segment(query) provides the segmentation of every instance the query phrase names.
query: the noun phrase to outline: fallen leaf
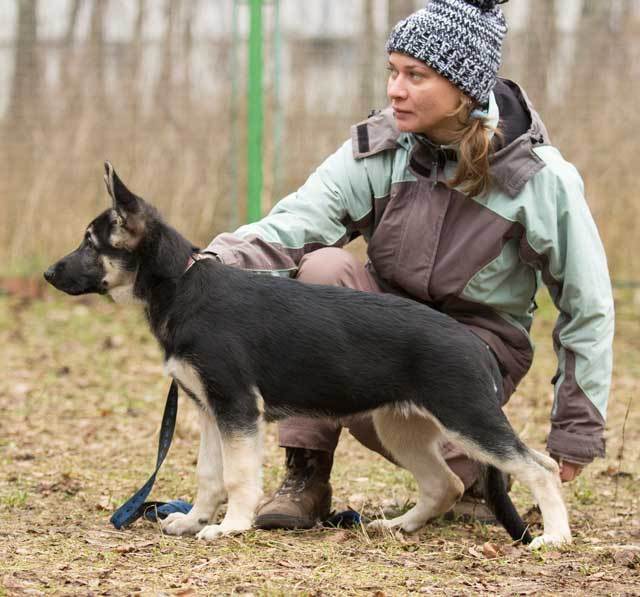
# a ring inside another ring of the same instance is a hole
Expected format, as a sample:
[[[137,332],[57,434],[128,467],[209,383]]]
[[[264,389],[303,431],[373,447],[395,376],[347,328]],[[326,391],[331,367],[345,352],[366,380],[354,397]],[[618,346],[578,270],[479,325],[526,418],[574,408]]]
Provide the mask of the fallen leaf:
[[[298,568],[301,566],[299,564],[286,560],[280,560],[282,561],[278,561],[278,565],[282,566],[283,567],[293,569]]]
[[[99,510],[107,510],[107,511],[111,510],[111,500],[110,496],[101,496],[97,504],[96,505],[96,509]]]
[[[499,548],[495,545],[489,542],[485,542],[483,546],[482,551],[485,557],[491,559],[496,558],[500,555],[499,552]]]
[[[58,481],[50,482],[42,482],[38,484],[37,491],[43,495],[49,495],[52,493],[64,493],[70,496],[77,494],[82,489],[82,485],[78,480],[73,478],[67,473],[63,473]]]
[[[629,550],[614,551],[613,558],[616,564],[624,566],[633,570],[640,570],[640,552]]]
[[[554,560],[559,559],[562,557],[562,553],[559,551],[545,551],[543,557],[546,561],[547,559]]]
[[[136,546],[130,544],[128,545],[121,545],[116,547],[115,550],[118,553],[123,554],[130,553],[136,550]]]
[[[349,532],[341,530],[330,533],[326,538],[325,541],[336,543],[343,543],[349,540],[350,536]]]
[[[484,558],[483,554],[482,554],[473,547],[469,547],[468,551],[470,555],[471,555],[475,558],[479,559],[483,559]]]

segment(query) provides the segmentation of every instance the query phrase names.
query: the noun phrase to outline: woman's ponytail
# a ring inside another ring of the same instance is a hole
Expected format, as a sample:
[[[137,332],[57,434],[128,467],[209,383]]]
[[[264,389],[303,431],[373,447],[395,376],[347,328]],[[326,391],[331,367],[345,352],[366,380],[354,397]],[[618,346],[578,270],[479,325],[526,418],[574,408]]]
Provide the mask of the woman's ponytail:
[[[489,158],[491,154],[491,132],[500,136],[500,131],[491,125],[489,118],[470,116],[474,105],[462,99],[460,107],[452,114],[460,119],[461,127],[452,140],[458,147],[458,166],[453,179],[447,181],[449,186],[458,190],[471,197],[480,196],[487,192],[491,183],[490,165]]]

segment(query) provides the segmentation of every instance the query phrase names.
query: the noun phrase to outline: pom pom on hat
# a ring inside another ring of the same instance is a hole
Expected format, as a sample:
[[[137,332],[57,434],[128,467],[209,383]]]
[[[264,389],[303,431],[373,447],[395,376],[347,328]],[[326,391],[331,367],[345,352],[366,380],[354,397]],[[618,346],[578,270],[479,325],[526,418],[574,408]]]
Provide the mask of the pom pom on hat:
[[[484,11],[493,9],[497,4],[504,4],[509,0],[466,0],[468,4],[474,5]]]

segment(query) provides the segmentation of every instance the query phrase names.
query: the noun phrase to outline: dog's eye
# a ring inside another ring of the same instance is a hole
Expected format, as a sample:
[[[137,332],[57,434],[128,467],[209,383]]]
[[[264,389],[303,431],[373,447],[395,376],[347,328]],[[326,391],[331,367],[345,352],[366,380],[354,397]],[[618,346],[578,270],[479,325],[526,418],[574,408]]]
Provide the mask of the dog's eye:
[[[95,248],[91,235],[88,232],[85,236],[85,242],[89,247],[94,248]]]

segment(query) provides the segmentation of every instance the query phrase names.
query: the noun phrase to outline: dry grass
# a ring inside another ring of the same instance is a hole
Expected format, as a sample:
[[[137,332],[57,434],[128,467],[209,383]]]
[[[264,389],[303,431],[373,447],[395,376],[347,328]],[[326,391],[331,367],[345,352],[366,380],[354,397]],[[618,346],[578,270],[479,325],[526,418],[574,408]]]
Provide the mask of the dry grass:
[[[577,481],[564,487],[576,540],[571,548],[533,554],[510,545],[504,532],[497,527],[436,520],[417,535],[370,536],[363,530],[314,530],[302,532],[255,532],[206,544],[193,539],[163,536],[156,524],[138,522],[129,531],[117,532],[108,523],[110,512],[148,477],[154,461],[158,429],[167,382],[161,375],[160,353],[137,311],[101,300],[76,300],[56,295],[35,303],[0,297],[0,361],[6,364],[0,390],[0,595],[49,594],[81,595],[250,594],[259,595],[542,594],[640,595],[640,523],[637,488],[640,471],[640,411],[634,399],[640,388],[640,342],[637,297],[619,295],[615,377],[607,429],[608,457],[591,465]],[[402,508],[415,497],[409,476],[362,447],[345,434],[340,444],[333,478],[336,509],[353,506],[372,516]],[[535,366],[509,405],[509,415],[529,444],[542,448],[547,430],[554,362],[549,337],[554,314],[545,300],[534,331],[539,345]],[[174,445],[153,492],[156,499],[193,498],[197,438],[183,407]],[[266,490],[274,488],[280,475],[282,458],[271,426],[268,433],[265,472]],[[513,493],[522,512],[532,506],[528,494],[517,484]],[[626,415],[624,447],[621,434]]]
[[[103,159],[110,159],[132,188],[158,205],[173,225],[186,232],[194,243],[205,244],[215,235],[243,221],[246,172],[246,129],[231,124],[246,122],[245,55],[241,52],[234,72],[230,40],[189,37],[186,21],[178,19],[159,53],[157,44],[135,35],[121,43],[78,38],[73,44],[24,39],[28,59],[9,85],[22,92],[14,96],[15,106],[0,118],[0,274],[31,274],[78,243],[77,234],[107,201],[101,181]],[[636,194],[640,166],[637,133],[640,128],[640,115],[633,100],[640,93],[639,56],[640,21],[631,17],[613,28],[606,15],[610,2],[591,1],[575,37],[553,27],[554,2],[541,1],[525,30],[514,30],[506,39],[502,74],[522,83],[548,126],[553,141],[585,178],[587,199],[597,220],[615,279],[640,281],[640,214]],[[268,37],[265,91],[266,111],[263,202],[265,210],[303,183],[307,176],[349,136],[349,125],[363,119],[370,109],[385,104],[384,39],[365,36],[372,47],[360,38],[325,40],[286,35],[280,98],[283,110],[282,147],[276,147],[276,95],[271,46],[274,40]],[[221,2],[219,8],[230,20],[232,2]],[[163,66],[157,73],[144,68],[156,61]],[[191,10],[196,3],[186,0],[176,5]],[[42,77],[42,70],[58,72],[58,77]],[[231,92],[234,83],[239,87],[234,106]],[[575,45],[575,54],[566,54],[567,43]]]
[[[156,525],[140,522],[125,532],[115,531],[108,523],[110,512],[145,481],[152,468],[167,381],[162,376],[160,353],[138,312],[100,300],[76,300],[49,294],[45,300],[32,302],[0,296],[0,362],[6,364],[0,390],[0,595],[47,594],[81,595],[250,594],[259,595],[540,594],[640,595],[640,520],[637,488],[640,475],[640,412],[636,397],[640,388],[640,293],[618,291],[616,362],[607,429],[608,457],[591,465],[577,481],[564,487],[576,540],[571,548],[533,554],[511,546],[501,528],[438,520],[416,535],[369,536],[363,529],[295,532],[255,532],[206,544],[187,538],[164,537]],[[101,180],[101,161],[110,158],[133,189],[158,204],[169,221],[200,245],[230,226],[233,185],[242,199],[246,172],[241,164],[234,183],[230,166],[232,152],[229,47],[211,42],[202,69],[224,81],[217,95],[189,78],[184,48],[166,54],[177,80],[159,79],[152,97],[139,91],[147,82],[138,47],[134,43],[104,48],[113,80],[107,86],[95,67],[99,61],[87,42],[59,48],[60,80],[47,88],[37,73],[21,102],[26,119],[7,117],[0,124],[3,141],[0,151],[0,273],[32,274],[79,242],[78,232],[107,202]],[[506,45],[504,74],[523,83],[566,157],[578,166],[616,278],[640,280],[640,214],[635,191],[640,170],[637,131],[640,117],[631,99],[639,94],[638,22],[630,20],[613,33],[604,21],[586,22],[577,39],[576,63],[566,68],[571,81],[560,102],[549,101],[550,72],[566,35],[547,26],[552,3],[545,1],[531,30],[512,34]],[[362,43],[337,50],[321,44],[290,41],[292,59],[284,81],[287,88],[283,154],[275,155],[273,113],[268,114],[265,144],[265,208],[298,186],[315,167],[348,136],[348,126],[380,103],[357,90],[378,72],[363,72]],[[333,478],[336,510],[352,506],[371,516],[405,508],[416,495],[409,475],[363,448],[345,433],[339,446]],[[528,444],[542,449],[548,428],[554,358],[550,340],[553,312],[544,300],[534,331],[539,345],[535,366],[508,407],[509,416]],[[197,437],[183,407],[173,449],[157,481],[155,499],[193,498]],[[266,436],[265,490],[274,489],[282,469],[273,425]],[[513,494],[522,512],[532,505],[527,492],[516,484]],[[44,44],[34,50],[42,65],[51,49]],[[277,181],[272,174],[275,159],[283,166]],[[236,143],[243,161],[243,130]]]

